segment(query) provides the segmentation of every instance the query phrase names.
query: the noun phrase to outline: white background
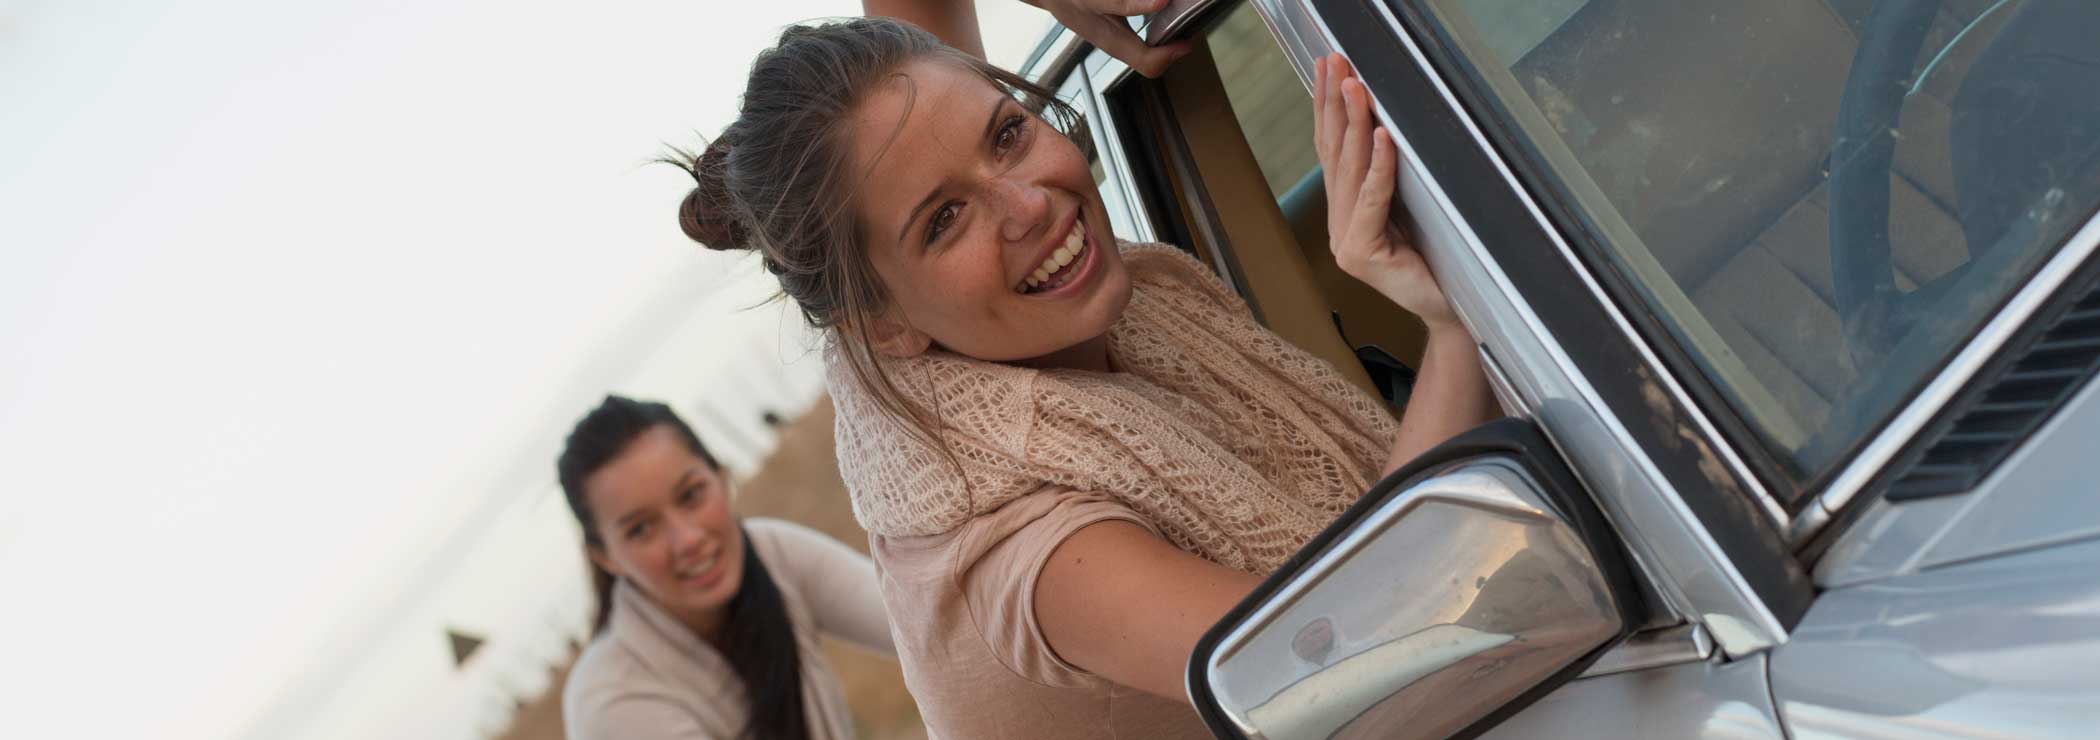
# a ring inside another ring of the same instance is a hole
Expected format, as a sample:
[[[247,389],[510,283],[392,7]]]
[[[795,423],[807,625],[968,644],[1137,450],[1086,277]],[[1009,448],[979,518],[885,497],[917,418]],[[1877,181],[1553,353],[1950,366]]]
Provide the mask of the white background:
[[[510,697],[541,691],[534,678],[563,652],[585,615],[573,528],[552,484],[552,456],[567,425],[610,389],[670,399],[745,470],[769,445],[758,410],[798,411],[818,388],[812,340],[780,305],[752,309],[772,287],[748,256],[705,252],[678,234],[674,209],[690,183],[678,170],[645,164],[666,143],[694,145],[729,121],[751,57],[787,22],[857,12],[857,2],[231,0],[0,0],[0,594],[0,726],[9,737],[476,737],[501,726]],[[1029,52],[1048,19],[1018,3],[988,0],[983,7],[993,60],[1013,64]],[[455,672],[442,632],[449,625],[490,636],[484,655]]]

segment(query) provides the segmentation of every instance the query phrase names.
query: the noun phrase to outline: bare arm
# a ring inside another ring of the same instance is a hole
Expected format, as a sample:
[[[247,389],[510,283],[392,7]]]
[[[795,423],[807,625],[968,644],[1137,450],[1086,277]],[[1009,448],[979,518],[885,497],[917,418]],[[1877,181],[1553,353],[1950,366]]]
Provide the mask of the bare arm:
[[[1473,338],[1461,324],[1431,328],[1422,366],[1401,421],[1395,444],[1381,475],[1389,475],[1424,452],[1453,437],[1500,415],[1500,410],[1487,383]]]
[[[1423,319],[1430,335],[1422,366],[1384,471],[1387,475],[1442,441],[1493,418],[1499,413],[1481,367],[1474,340],[1460,322],[1422,256],[1390,220],[1397,174],[1397,148],[1389,133],[1377,127],[1370,111],[1370,94],[1346,61],[1334,54],[1317,62],[1314,90],[1315,144],[1323,169],[1328,196],[1331,246],[1339,267]]]
[[[986,58],[974,0],[863,0],[864,15],[890,17],[911,23],[931,33],[948,45],[979,58]]]
[[[1193,47],[1185,41],[1150,47],[1126,25],[1125,18],[1155,12],[1165,7],[1169,0],[1021,0],[1049,13],[1060,23],[1091,43],[1128,64],[1145,77],[1158,77],[1175,60],[1188,53]],[[970,0],[863,0],[864,14],[871,16],[891,17],[912,23],[930,32],[947,44],[982,59],[986,56],[974,2]]]
[[[1113,682],[1167,698],[1187,701],[1184,684],[1186,665],[1200,636],[1258,584],[1261,578],[1214,564],[1177,548],[1134,523],[1112,520],[1083,527],[1057,546],[1037,577],[1034,600],[1037,622],[1052,650],[1068,663]]]

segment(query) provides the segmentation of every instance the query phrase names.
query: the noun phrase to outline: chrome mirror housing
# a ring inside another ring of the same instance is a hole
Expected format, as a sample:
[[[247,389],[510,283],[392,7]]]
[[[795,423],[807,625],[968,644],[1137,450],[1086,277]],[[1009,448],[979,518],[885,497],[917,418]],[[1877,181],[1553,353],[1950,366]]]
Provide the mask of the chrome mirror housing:
[[[1189,694],[1218,736],[1273,740],[1309,738],[1440,738],[1478,731],[1574,675],[1639,622],[1630,578],[1604,524],[1581,491],[1560,490],[1573,480],[1542,471],[1523,449],[1543,442],[1527,422],[1504,420],[1455,441],[1442,463],[1422,461],[1386,480],[1208,633],[1191,660]],[[1482,436],[1509,438],[1482,447]]]

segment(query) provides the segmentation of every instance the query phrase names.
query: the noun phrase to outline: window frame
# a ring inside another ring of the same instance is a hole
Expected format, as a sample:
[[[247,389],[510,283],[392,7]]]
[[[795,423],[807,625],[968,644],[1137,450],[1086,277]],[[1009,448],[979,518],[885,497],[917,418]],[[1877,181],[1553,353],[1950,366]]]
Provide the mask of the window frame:
[[[1316,56],[1341,46],[1326,19],[1347,12],[1349,32],[1386,36],[1350,46],[1378,50],[1390,63],[1364,73],[1377,98],[1422,103],[1377,114],[1408,150],[1407,137],[1419,137],[1441,161],[1408,163],[1436,193],[1423,196],[1404,174],[1402,192],[1417,211],[1424,205],[1413,199],[1435,197],[1459,230],[1472,274],[1459,277],[1452,258],[1425,249],[1477,339],[1486,365],[1497,369],[1498,388],[1519,399],[1519,413],[1535,416],[1606,507],[1667,613],[1709,629],[1717,645],[1730,655],[1745,655],[1782,643],[1814,597],[1803,568],[1784,538],[1788,518],[1768,505],[1759,480],[1740,459],[1570,250],[1562,234],[1500,158],[1388,8],[1361,0],[1243,0],[1255,4],[1303,81]],[[1082,49],[1072,67],[1084,70],[1092,87],[1098,133],[1115,145],[1151,146],[1133,137],[1134,129],[1152,125],[1142,107],[1127,104],[1149,84],[1097,50]],[[1119,182],[1132,183],[1134,197],[1149,206],[1160,198],[1126,157],[1116,156]],[[1739,489],[1714,496],[1680,496],[1677,492],[1715,486]],[[1639,358],[1648,377],[1636,380],[1624,370],[1626,357]],[[1538,367],[1508,364],[1497,357],[1528,363],[1541,352],[1555,356]],[[1620,376],[1590,372],[1607,360],[1617,364]],[[1599,333],[1581,324],[1586,320],[1619,330]],[[1402,78],[1412,86],[1405,95],[1391,88]],[[1071,35],[1060,28],[1044,47]],[[1658,421],[1657,407],[1678,423]]]
[[[1305,0],[1308,20],[1355,62],[1377,100],[1408,100],[1407,106],[1381,106],[1377,114],[1415,156],[1421,169],[1453,187],[1437,187],[1483,261],[1491,261],[1510,285],[1447,286],[1447,294],[1478,290],[1533,309],[1527,312],[1577,384],[1587,386],[1625,456],[1649,466],[1663,502],[1618,491],[1592,478],[1594,492],[1625,507],[1667,506],[1700,529],[1695,549],[1738,574],[1735,585],[1695,587],[1682,569],[1663,579],[1706,594],[1675,605],[1689,618],[1705,620],[1731,655],[1780,643],[1814,598],[1804,570],[1786,537],[1792,514],[1763,488],[1764,482],[1741,458],[1733,441],[1688,391],[1677,370],[1663,360],[1635,321],[1648,318],[1616,301],[1570,245],[1570,223],[1555,217],[1551,200],[1518,177],[1510,156],[1487,135],[1488,123],[1471,114],[1458,90],[1462,83],[1440,68],[1417,26],[1402,21],[1386,3],[1355,0]],[[1628,544],[1663,533],[1658,525],[1640,524]],[[1575,463],[1577,443],[1564,428],[1556,438]],[[1489,364],[1522,373],[1539,370],[1508,365],[1487,352]],[[1468,322],[1485,345],[1494,342],[1469,315]],[[1533,405],[1551,436],[1559,425]],[[1451,259],[1429,254],[1443,276]],[[1650,557],[1648,570],[1673,570]],[[1661,520],[1650,513],[1614,519],[1634,519]],[[1732,625],[1710,621],[1716,615],[1735,618]],[[1685,553],[1681,543],[1666,547]]]
[[[1642,341],[1664,360],[1663,364],[1720,432],[1720,441],[1748,466],[1750,476],[1764,488],[1766,502],[1784,510],[1785,538],[1803,558],[1815,558],[1836,532],[1828,530],[1834,522],[1849,521],[1901,471],[1901,462],[1928,441],[1925,431],[1995,352],[2023,327],[2038,305],[2055,292],[2079,263],[2096,250],[2091,233],[2100,216],[2067,234],[2020,288],[2005,297],[1961,343],[1952,347],[1939,370],[1925,374],[1900,396],[1900,401],[1842,449],[1825,469],[1798,478],[1787,472],[1780,456],[1737,408],[1642,297],[1643,288],[1610,257],[1609,236],[1588,228],[1584,210],[1564,188],[1554,185],[1544,158],[1524,135],[1500,122],[1511,117],[1481,78],[1469,68],[1454,44],[1414,5],[1422,0],[1365,0],[1377,6],[1415,40],[1440,77],[1469,111],[1492,111],[1490,115],[1469,115],[1493,143],[1496,153],[1573,247],[1570,256],[1606,287],[1603,296],[1634,324]],[[1334,5],[1324,0],[1307,0],[1314,5]]]

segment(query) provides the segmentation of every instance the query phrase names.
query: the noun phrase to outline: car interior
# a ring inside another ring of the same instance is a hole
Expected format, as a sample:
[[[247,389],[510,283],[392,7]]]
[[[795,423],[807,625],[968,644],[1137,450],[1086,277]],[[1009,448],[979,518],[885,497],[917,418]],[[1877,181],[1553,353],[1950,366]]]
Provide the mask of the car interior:
[[[1478,70],[1616,253],[1611,255],[1650,301],[1662,314],[1692,355],[1780,449],[1805,453],[1862,375],[1847,352],[1833,288],[1828,213],[1830,156],[1842,89],[1871,0],[1688,0],[1668,4],[1624,0],[1431,0],[1453,40],[1486,69]],[[1377,354],[1417,365],[1425,336],[1418,321],[1338,270],[1328,252],[1323,192],[1310,142],[1311,98],[1251,4],[1229,2],[1190,25],[1199,48],[1156,83],[1125,84],[1110,96],[1169,140],[1129,148],[1165,187],[1153,220],[1185,224],[1184,246],[1216,265],[1274,330],[1342,367],[1358,382],[1379,386]],[[1902,108],[1889,194],[1891,256],[1898,290],[1911,291],[1957,269],[1971,258],[1959,221],[1948,141],[1955,93],[1998,22],[1992,0],[1946,0],[1923,47],[1938,52]]]
[[[1788,0],[1751,4],[1709,0],[1669,3],[1591,0],[1507,65],[1508,81],[1525,91],[1533,110],[1512,112],[1554,134],[1530,131],[1548,159],[1571,159],[1580,166],[1555,168],[1577,193],[1591,212],[1617,216],[1597,225],[1620,247],[1620,256],[1717,376],[1783,448],[1797,451],[1809,444],[1860,377],[1851,360],[1834,304],[1829,219],[1829,158],[1842,92],[1860,24],[1871,3]],[[1957,219],[1948,140],[1954,91],[1983,43],[1947,44],[1990,6],[1987,0],[1944,3],[1925,48],[1948,50],[1903,106],[1890,180],[1890,240],[1897,287],[1908,292],[1968,262],[1968,247]],[[1987,18],[1968,38],[1988,38]]]
[[[1312,109],[1308,91],[1250,3],[1221,4],[1194,26],[1196,49],[1155,82],[1137,81],[1111,92],[1110,98],[1141,136],[1158,137],[1130,147],[1133,168],[1147,172],[1156,185],[1154,202],[1146,203],[1163,236],[1208,262],[1245,297],[1258,318],[1281,335],[1339,368],[1348,379],[1397,403],[1403,402],[1427,335],[1418,320],[1338,269],[1328,248],[1324,191],[1311,139]]]

